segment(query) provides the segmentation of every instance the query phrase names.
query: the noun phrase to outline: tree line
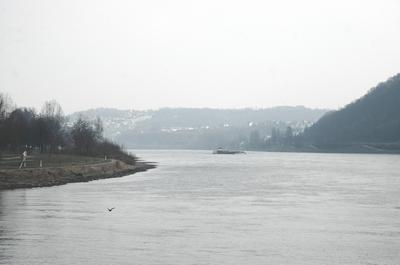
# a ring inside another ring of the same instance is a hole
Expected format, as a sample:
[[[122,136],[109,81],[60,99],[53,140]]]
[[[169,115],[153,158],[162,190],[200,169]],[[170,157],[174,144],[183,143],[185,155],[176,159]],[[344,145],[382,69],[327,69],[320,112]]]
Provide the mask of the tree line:
[[[120,146],[108,140],[103,137],[103,124],[99,117],[94,121],[88,120],[83,117],[79,117],[72,125],[68,125],[67,120],[59,103],[54,100],[46,101],[39,112],[32,108],[20,107],[16,107],[11,98],[4,93],[0,93],[0,152],[20,153],[27,150],[33,153],[60,154],[66,154],[87,156],[115,158],[131,164],[135,164],[136,158],[128,153]]]
[[[289,126],[285,133],[272,128],[271,136],[266,140],[266,148],[274,148],[281,147],[284,149],[289,147],[299,150],[332,150],[345,147],[363,146],[365,145],[385,149],[398,150],[400,146],[400,74],[398,74],[372,88],[365,95],[339,110],[328,112],[317,121],[309,127],[305,128],[304,132],[294,133]],[[258,136],[254,133],[253,138],[253,142],[257,143]]]

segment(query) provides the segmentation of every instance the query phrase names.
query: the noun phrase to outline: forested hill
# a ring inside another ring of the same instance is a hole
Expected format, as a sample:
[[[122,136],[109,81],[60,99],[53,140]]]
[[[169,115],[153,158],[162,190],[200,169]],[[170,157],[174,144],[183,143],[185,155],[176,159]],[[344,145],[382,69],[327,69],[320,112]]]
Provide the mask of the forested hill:
[[[400,74],[397,75],[380,84],[373,88],[364,96],[340,110],[327,113],[322,118],[306,131],[304,135],[306,139],[316,146],[322,148],[328,148],[341,145],[358,144],[376,144],[380,143],[382,144],[393,143],[397,145],[400,143]]]

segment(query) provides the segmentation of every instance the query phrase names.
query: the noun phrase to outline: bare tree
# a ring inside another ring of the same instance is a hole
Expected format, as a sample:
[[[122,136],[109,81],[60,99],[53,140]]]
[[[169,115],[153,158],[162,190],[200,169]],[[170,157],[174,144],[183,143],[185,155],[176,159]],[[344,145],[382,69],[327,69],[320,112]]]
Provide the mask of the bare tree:
[[[94,127],[96,138],[97,141],[101,141],[103,140],[103,136],[104,128],[102,120],[98,117],[97,118],[94,122]]]
[[[64,118],[64,114],[61,105],[55,100],[51,100],[45,102],[41,110],[41,116],[45,117],[49,117],[54,118],[60,121],[61,122]]]
[[[14,104],[12,100],[8,95],[1,92],[0,93],[0,122],[5,120],[8,114],[12,112],[15,108]]]
[[[65,120],[62,108],[58,102],[54,100],[50,100],[45,102],[41,110],[41,113],[38,122],[38,131],[40,140],[40,144],[41,152],[43,152],[47,149],[50,153],[54,153],[57,149],[57,147],[63,144],[63,134],[62,130]]]
[[[91,154],[96,143],[96,134],[95,130],[90,122],[86,120],[81,117],[78,118],[78,119],[73,125],[71,132],[75,147],[79,154],[84,155],[89,155]]]
[[[4,93],[0,92],[0,161],[1,159],[1,154],[3,150],[3,149],[7,144],[7,136],[8,136],[6,128],[6,120],[10,112],[11,113],[15,107],[14,103],[8,95]]]

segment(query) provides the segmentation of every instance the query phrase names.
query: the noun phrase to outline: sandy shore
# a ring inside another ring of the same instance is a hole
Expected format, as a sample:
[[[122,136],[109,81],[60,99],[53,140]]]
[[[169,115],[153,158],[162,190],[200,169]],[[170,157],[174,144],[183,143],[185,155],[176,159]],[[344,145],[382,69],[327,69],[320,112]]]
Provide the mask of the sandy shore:
[[[44,187],[60,185],[76,182],[86,182],[100,179],[120,177],[147,170],[155,167],[155,164],[139,161],[135,166],[129,165],[117,160],[111,160],[111,161],[103,163],[84,165],[77,165],[57,167],[18,169],[14,169],[0,170],[0,190],[23,188]]]

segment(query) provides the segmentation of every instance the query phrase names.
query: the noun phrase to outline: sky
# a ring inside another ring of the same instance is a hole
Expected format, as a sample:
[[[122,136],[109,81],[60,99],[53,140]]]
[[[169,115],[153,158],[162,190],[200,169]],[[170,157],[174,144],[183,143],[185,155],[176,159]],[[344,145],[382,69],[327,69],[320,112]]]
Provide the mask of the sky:
[[[314,108],[339,108],[361,96],[377,84],[400,72],[400,1],[396,0],[337,0],[333,1],[313,0],[247,1],[223,0],[148,0],[144,1],[124,0],[34,0],[0,0],[0,92],[7,93],[18,106],[34,107],[39,110],[45,100],[54,99],[60,103],[66,113],[98,107],[113,107],[123,109],[153,109],[164,107],[260,108],[287,105],[302,105]]]

